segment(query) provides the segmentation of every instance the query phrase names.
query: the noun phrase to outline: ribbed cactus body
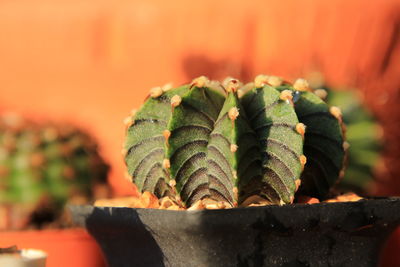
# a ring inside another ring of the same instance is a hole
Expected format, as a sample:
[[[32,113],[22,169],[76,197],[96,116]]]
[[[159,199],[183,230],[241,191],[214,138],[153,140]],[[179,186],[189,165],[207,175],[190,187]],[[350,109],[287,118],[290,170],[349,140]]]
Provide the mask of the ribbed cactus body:
[[[340,184],[340,189],[346,191],[355,191],[361,193],[365,193],[371,185],[372,179],[374,175],[374,168],[379,164],[380,156],[382,149],[382,129],[377,120],[364,104],[359,94],[355,91],[351,90],[342,91],[326,88],[327,93],[327,103],[340,107],[343,113],[343,120],[346,125],[346,138],[349,143],[347,157],[348,158],[346,172],[342,182]]]
[[[164,161],[167,148],[166,137],[166,132],[172,113],[171,98],[176,95],[180,96],[189,91],[189,86],[185,86],[171,90],[158,97],[150,97],[139,111],[134,115],[134,123],[127,129],[127,137],[125,142],[126,154],[125,159],[128,163],[128,173],[135,178],[135,182],[138,188],[142,191],[148,191],[153,192],[160,197],[166,196],[172,194],[171,189],[168,185],[170,181],[170,176],[168,171],[163,166]]]
[[[172,181],[171,185],[176,189],[177,193],[185,203],[193,203],[202,198],[212,196],[217,199],[232,202],[234,201],[231,193],[233,186],[233,178],[230,169],[231,162],[225,157],[221,158],[229,161],[219,163],[228,163],[223,167],[222,171],[217,169],[220,165],[216,162],[218,155],[215,154],[217,143],[223,141],[214,140],[214,146],[210,141],[218,116],[224,102],[224,96],[210,88],[205,86],[198,87],[194,84],[191,89],[183,96],[180,104],[174,108],[172,116],[168,126],[171,135],[167,141],[167,150],[166,159],[169,163],[170,167],[165,168],[170,172]],[[217,187],[227,192],[221,194]],[[215,153],[208,153],[210,148]],[[220,174],[217,178],[215,174],[216,171]]]
[[[293,202],[294,196],[300,185],[304,192],[311,188],[317,190],[317,195],[323,197],[337,178],[343,161],[343,149],[338,149],[336,143],[342,148],[343,138],[338,119],[331,114],[328,107],[316,96],[310,92],[300,92],[290,85],[271,85],[267,79],[258,78],[254,84],[248,84],[239,89],[239,81],[233,79],[224,85],[202,78],[194,80],[192,84],[169,90],[154,92],[139,111],[129,119],[133,122],[128,128],[124,151],[129,174],[141,192],[150,191],[160,198],[166,196],[173,198],[183,206],[190,207],[200,200],[208,199],[221,203],[226,207],[234,207],[255,196],[259,196],[269,203],[282,204]],[[331,164],[324,168],[319,165],[327,163]],[[310,161],[305,166],[306,157],[310,157]],[[327,157],[320,159],[321,153]],[[310,130],[310,138],[306,133]]]
[[[293,107],[289,101],[280,98],[281,93],[270,85],[264,85],[263,87],[255,88],[244,95],[242,101],[249,118],[249,122],[257,137],[261,154],[263,183],[266,188],[265,197],[273,202],[278,202],[291,203],[296,188],[296,182],[300,177],[302,169],[300,158],[303,153],[303,140],[301,134],[296,131],[296,126],[299,122],[296,115]]]
[[[322,199],[326,197],[330,189],[337,181],[343,167],[344,155],[345,155],[343,146],[344,140],[344,136],[341,119],[341,115],[336,113],[340,110],[330,107],[316,95],[311,92],[301,92],[298,100],[295,104],[296,113],[300,121],[308,127],[305,133],[304,153],[307,158],[307,162],[302,177],[302,185],[299,190],[303,194],[315,197]]]
[[[69,125],[46,124],[42,125],[27,121],[15,115],[4,115],[0,119],[0,205],[12,207],[26,207],[27,213],[20,216],[29,216],[44,209],[56,215],[61,212],[64,204],[69,200],[74,199],[80,201],[91,200],[94,194],[94,187],[106,184],[108,167],[97,152],[97,146],[87,134]]]

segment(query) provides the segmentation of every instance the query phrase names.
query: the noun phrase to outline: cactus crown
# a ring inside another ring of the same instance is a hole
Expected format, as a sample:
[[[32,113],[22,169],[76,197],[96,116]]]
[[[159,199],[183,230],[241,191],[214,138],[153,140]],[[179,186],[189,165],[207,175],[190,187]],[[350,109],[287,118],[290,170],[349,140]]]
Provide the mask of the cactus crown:
[[[123,151],[129,175],[140,191],[148,191],[160,198],[169,197],[184,207],[190,207],[202,200],[210,201],[225,207],[232,207],[245,203],[262,201],[273,204],[285,204],[293,202],[296,191],[321,198],[326,197],[330,188],[336,181],[342,168],[344,153],[340,110],[328,107],[321,99],[312,92],[305,80],[299,79],[292,85],[277,77],[258,75],[252,83],[243,85],[236,79],[227,79],[221,84],[202,77],[196,79],[190,84],[173,89],[166,90],[160,87],[152,90],[150,96],[141,108],[127,119],[127,135]]]

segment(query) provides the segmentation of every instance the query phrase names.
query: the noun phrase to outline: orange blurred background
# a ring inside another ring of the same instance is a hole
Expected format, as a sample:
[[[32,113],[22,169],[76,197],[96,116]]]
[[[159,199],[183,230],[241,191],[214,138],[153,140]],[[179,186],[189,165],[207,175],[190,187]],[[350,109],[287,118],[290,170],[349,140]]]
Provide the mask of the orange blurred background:
[[[377,181],[373,194],[400,195],[400,110],[398,106],[400,99],[400,0],[332,0],[328,1],[314,0],[254,0],[250,1],[220,0],[185,1],[141,0],[129,1],[79,0],[4,0],[0,2],[0,110],[15,111],[34,117],[70,121],[90,131],[100,142],[103,156],[112,164],[110,183],[117,195],[134,194],[133,186],[124,179],[124,163],[120,153],[124,135],[123,118],[127,116],[132,108],[139,107],[151,87],[171,82],[176,85],[186,82],[199,75],[207,75],[213,78],[222,78],[228,75],[248,81],[258,73],[267,73],[294,79],[316,70],[323,72],[329,84],[355,86],[364,94],[366,102],[383,125],[386,143],[383,162],[377,170]]]
[[[110,182],[117,195],[132,194],[132,186],[123,179],[124,165],[120,152],[124,134],[123,119],[133,107],[139,107],[151,87],[171,82],[177,85],[203,74],[216,78],[221,78],[227,75],[249,80],[258,72],[279,75],[292,79],[303,76],[310,71],[317,70],[324,72],[330,84],[356,86],[366,93],[367,102],[374,110],[385,127],[385,136],[388,141],[398,143],[399,113],[395,105],[399,99],[400,77],[400,2],[388,0],[382,1],[343,0],[321,1],[315,0],[225,1],[182,1],[145,0],[125,1],[78,0],[2,0],[0,4],[0,108],[8,110],[14,110],[31,116],[68,120],[91,131],[100,141],[103,154],[113,166]],[[400,194],[400,181],[393,181],[400,171],[390,164],[400,154],[398,146],[390,146],[382,177],[391,185],[377,187],[376,193]]]

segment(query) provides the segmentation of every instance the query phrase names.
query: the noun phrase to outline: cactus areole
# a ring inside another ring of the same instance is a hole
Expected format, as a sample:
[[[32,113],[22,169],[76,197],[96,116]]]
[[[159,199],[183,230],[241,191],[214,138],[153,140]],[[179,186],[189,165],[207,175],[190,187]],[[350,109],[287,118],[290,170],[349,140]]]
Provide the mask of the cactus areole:
[[[130,179],[134,182],[141,192],[149,191],[159,198],[168,197],[183,207],[188,208],[195,206],[200,201],[210,201],[218,207],[231,207],[253,204],[288,204],[293,202],[296,192],[322,199],[327,197],[330,189],[341,175],[345,152],[343,147],[344,139],[340,110],[335,107],[330,107],[311,90],[304,79],[298,79],[293,85],[277,77],[258,75],[253,82],[243,85],[238,80],[228,79],[221,83],[208,80],[205,76],[194,79],[192,83],[171,89],[158,87],[151,90],[150,95],[141,108],[127,119],[127,134],[123,150]]]

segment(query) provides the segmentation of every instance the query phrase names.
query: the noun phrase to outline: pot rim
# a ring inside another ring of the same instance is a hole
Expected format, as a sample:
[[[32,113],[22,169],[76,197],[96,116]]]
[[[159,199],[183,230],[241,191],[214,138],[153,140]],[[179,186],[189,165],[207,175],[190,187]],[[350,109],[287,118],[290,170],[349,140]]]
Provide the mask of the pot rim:
[[[185,209],[183,210],[171,210],[152,208],[140,208],[109,206],[80,205],[68,205],[68,209],[74,211],[78,207],[83,207],[87,208],[91,207],[97,209],[129,210],[144,211],[157,211],[161,213],[189,213],[193,214],[198,213],[215,213],[223,213],[229,211],[241,211],[250,210],[267,209],[271,210],[278,209],[294,209],[292,208],[298,209],[298,208],[302,209],[306,207],[315,208],[327,208],[337,206],[342,206],[344,207],[357,205],[361,203],[363,204],[374,203],[381,204],[381,202],[400,202],[400,197],[393,196],[389,197],[369,197],[361,199],[357,201],[351,201],[329,202],[323,202],[310,204],[306,203],[295,203],[283,205],[279,205],[275,204],[260,206],[242,207],[238,207],[226,209],[212,209],[190,210]]]
[[[353,202],[343,202],[308,204],[296,204],[280,206],[276,205],[227,209],[183,211],[142,208],[107,207],[97,207],[88,205],[82,206],[70,206],[75,224],[85,227],[89,230],[94,226],[108,226],[102,229],[113,227],[121,229],[128,227],[136,227],[145,222],[154,221],[161,229],[165,228],[170,231],[182,229],[200,229],[204,225],[244,227],[259,219],[273,231],[279,223],[281,229],[294,228],[311,229],[315,221],[319,221],[330,228],[337,228],[346,231],[353,231],[363,227],[374,225],[382,225],[386,227],[400,225],[400,197],[390,197],[388,198],[379,198],[365,199]]]

